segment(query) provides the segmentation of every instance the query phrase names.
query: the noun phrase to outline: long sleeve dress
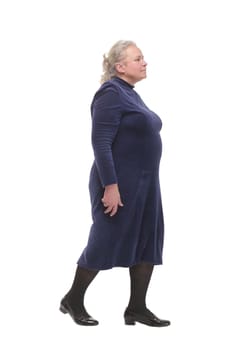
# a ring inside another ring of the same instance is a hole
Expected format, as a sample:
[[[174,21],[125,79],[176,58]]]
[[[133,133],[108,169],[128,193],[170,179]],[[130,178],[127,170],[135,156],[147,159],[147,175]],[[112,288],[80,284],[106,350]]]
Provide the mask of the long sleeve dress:
[[[102,270],[114,267],[128,267],[143,262],[148,262],[155,265],[162,264],[162,256],[164,236],[164,223],[159,178],[159,169],[162,147],[160,132],[162,125],[161,119],[145,105],[138,93],[134,90],[134,86],[117,77],[115,77],[103,84],[96,93],[91,104],[92,126],[92,142],[94,153],[94,162],[90,172],[89,187],[92,209],[92,223],[87,243],[78,261],[79,266],[90,269]],[[118,208],[118,212],[112,217],[103,213],[105,209],[101,201],[105,185],[118,183],[121,198],[124,206]]]

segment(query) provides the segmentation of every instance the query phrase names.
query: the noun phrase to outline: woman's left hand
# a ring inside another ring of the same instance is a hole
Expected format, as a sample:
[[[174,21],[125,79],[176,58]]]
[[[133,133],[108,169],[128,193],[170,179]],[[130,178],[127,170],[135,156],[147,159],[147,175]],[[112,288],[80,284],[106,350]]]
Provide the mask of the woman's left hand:
[[[122,201],[121,200],[119,191],[118,186],[117,184],[111,184],[113,185],[108,185],[105,187],[104,194],[102,201],[103,204],[106,209],[104,212],[106,214],[110,213],[110,216],[114,216],[117,213],[119,205],[121,208],[123,205]]]

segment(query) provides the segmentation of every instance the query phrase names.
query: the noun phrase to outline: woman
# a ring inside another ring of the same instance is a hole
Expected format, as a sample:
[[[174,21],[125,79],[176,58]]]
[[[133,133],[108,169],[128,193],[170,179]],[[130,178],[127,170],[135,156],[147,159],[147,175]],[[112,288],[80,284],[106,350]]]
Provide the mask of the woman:
[[[150,326],[168,326],[171,322],[157,318],[146,306],[146,294],[153,270],[154,265],[162,264],[163,237],[164,233],[163,216],[159,180],[159,168],[162,146],[159,132],[162,126],[160,118],[146,106],[134,89],[135,84],[146,77],[146,68],[147,64],[140,49],[131,41],[118,41],[110,50],[108,55],[104,56],[103,65],[102,85],[96,93],[91,104],[92,124],[92,142],[95,159],[90,174],[89,186],[92,208],[93,223],[91,227],[88,242],[79,259],[75,277],[71,288],[62,300],[60,306],[61,312],[69,314],[77,324],[86,325],[97,325],[98,321],[92,318],[87,312],[84,306],[84,296],[87,288],[99,271],[119,266],[124,267],[129,267],[131,286],[131,292],[129,302],[124,314],[125,323],[132,325],[136,322],[140,322]]]

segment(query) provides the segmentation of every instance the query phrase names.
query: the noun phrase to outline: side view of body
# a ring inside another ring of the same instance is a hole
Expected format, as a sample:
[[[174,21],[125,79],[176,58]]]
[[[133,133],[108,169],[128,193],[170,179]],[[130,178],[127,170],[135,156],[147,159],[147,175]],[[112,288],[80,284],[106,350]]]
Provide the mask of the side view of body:
[[[86,290],[100,270],[110,269],[114,267],[129,267],[130,281],[130,299],[124,313],[125,324],[132,325],[137,322],[156,327],[162,327],[170,325],[170,321],[161,319],[154,315],[146,306],[146,295],[153,271],[155,265],[162,265],[162,257],[164,237],[164,229],[163,212],[159,179],[159,169],[162,150],[162,144],[160,133],[162,122],[159,116],[148,108],[134,88],[136,83],[146,78],[146,70],[147,64],[141,51],[134,42],[120,40],[112,46],[107,56],[104,55],[103,66],[103,73],[100,87],[94,96],[91,105],[92,127],[92,143],[94,154],[94,161],[90,172],[89,185],[93,222],[91,226],[87,244],[78,260],[76,272],[72,286],[60,302],[60,310],[64,313],[68,313],[77,324],[84,325],[97,325],[98,321],[91,317],[86,310],[84,304],[84,298]]]

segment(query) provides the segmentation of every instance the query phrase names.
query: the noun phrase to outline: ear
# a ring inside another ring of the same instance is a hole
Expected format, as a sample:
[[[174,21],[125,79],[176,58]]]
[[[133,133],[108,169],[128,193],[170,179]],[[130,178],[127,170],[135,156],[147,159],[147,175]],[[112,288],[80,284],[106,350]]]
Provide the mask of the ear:
[[[125,71],[125,65],[122,63],[116,63],[115,66],[116,71],[119,73],[124,73]]]

